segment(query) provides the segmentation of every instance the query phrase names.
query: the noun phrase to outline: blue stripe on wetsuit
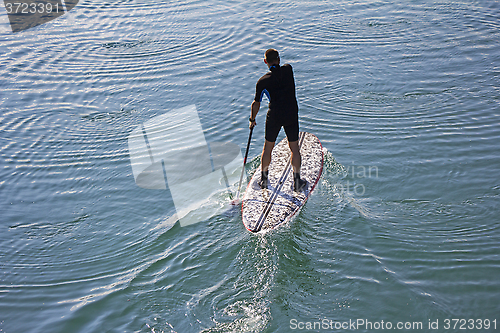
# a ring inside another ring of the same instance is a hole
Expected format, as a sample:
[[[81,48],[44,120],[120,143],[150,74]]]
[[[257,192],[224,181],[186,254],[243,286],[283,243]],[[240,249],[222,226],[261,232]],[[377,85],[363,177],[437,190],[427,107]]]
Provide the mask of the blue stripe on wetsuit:
[[[270,101],[270,95],[268,91],[266,90],[268,89],[264,89],[261,93],[260,97],[259,102],[261,102],[264,94],[266,95],[269,101]]]

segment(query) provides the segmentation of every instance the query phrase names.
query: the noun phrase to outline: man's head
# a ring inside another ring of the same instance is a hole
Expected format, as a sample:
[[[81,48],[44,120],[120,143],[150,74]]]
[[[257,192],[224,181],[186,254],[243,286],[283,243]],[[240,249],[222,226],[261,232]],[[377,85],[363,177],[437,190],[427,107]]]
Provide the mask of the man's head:
[[[276,65],[279,65],[280,61],[280,59],[278,51],[275,49],[269,49],[265,52],[265,56],[264,61],[268,66]]]

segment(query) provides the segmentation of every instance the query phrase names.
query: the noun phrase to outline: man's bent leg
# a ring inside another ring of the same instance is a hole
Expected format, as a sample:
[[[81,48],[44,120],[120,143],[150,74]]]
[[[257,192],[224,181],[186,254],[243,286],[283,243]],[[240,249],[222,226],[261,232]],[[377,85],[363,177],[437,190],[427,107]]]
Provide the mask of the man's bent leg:
[[[294,172],[300,174],[301,161],[301,157],[299,148],[298,141],[292,141],[294,142],[289,142],[289,146],[291,150],[291,162]]]
[[[260,185],[263,189],[267,188],[268,182],[268,170],[271,160],[271,156],[272,150],[275,144],[275,142],[267,141],[266,139],[261,157],[261,180]]]
[[[289,146],[291,150],[291,162],[294,172],[294,189],[295,191],[300,192],[305,186],[307,182],[306,181],[301,179],[300,176],[301,158],[299,146],[298,143],[298,139],[297,141],[289,142]]]
[[[272,142],[265,140],[265,142],[261,158],[261,167],[262,171],[268,171],[268,168],[271,161],[271,153],[273,148],[276,142]]]

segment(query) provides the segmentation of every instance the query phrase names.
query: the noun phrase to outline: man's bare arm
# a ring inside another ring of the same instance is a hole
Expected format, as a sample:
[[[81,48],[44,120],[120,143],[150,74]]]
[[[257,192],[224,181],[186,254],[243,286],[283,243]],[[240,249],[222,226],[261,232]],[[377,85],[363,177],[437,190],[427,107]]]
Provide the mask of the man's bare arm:
[[[250,118],[254,120],[252,123],[250,120],[250,123],[249,128],[252,129],[256,124],[255,120],[260,108],[260,102],[258,102],[254,100],[252,103],[251,108],[251,114]]]

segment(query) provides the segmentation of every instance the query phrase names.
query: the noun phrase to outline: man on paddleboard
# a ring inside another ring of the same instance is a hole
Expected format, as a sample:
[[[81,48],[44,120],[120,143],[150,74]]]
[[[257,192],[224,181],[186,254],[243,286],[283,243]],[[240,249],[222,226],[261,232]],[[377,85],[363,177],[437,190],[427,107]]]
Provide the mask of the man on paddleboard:
[[[278,51],[274,49],[268,49],[265,53],[264,61],[267,65],[270,71],[261,77],[256,84],[256,94],[251,106],[251,112],[249,128],[252,129],[256,124],[255,119],[259,111],[262,99],[265,93],[269,101],[269,108],[267,113],[265,129],[265,142],[261,159],[261,180],[259,184],[262,189],[267,188],[268,182],[268,168],[271,161],[271,153],[278,135],[282,127],[284,128],[289,144],[291,151],[291,162],[294,172],[294,191],[299,192],[303,189],[307,182],[300,178],[301,157],[298,142],[299,127],[298,118],[298,106],[296,98],[295,87],[293,72],[291,65],[287,64],[280,66],[280,59]]]

